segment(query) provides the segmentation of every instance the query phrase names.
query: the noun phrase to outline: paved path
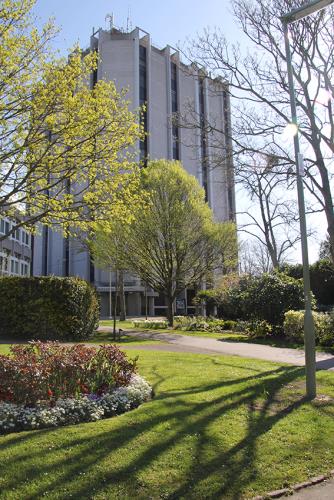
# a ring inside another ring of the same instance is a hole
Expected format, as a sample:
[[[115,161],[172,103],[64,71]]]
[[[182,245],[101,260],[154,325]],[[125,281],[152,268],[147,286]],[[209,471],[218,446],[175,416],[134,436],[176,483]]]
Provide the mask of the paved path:
[[[161,340],[167,344],[146,344],[135,346],[126,345],[126,349],[150,350],[154,350],[174,352],[183,352],[207,354],[212,354],[235,355],[243,357],[253,358],[282,363],[288,363],[293,365],[302,366],[305,364],[304,353],[303,349],[281,348],[264,345],[241,342],[230,342],[219,339],[215,339],[204,337],[187,336],[170,333],[159,333],[127,331],[126,335],[143,339]],[[316,354],[317,365],[317,369],[331,370],[334,371],[334,355],[320,352]],[[100,329],[112,331],[112,328],[104,326]]]
[[[289,498],[295,500],[334,500],[334,479],[330,480],[326,480],[318,485],[314,486],[301,490],[293,495],[288,497],[283,498]]]

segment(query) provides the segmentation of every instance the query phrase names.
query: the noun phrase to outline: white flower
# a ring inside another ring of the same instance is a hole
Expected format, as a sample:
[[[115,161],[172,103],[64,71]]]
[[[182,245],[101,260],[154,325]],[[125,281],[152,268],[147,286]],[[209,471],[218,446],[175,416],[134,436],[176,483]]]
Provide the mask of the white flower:
[[[138,375],[133,375],[128,386],[117,388],[95,400],[91,400],[85,396],[79,399],[59,399],[56,403],[54,407],[47,408],[39,406],[29,408],[11,403],[0,402],[0,433],[47,427],[52,427],[74,423],[94,421],[116,414],[122,413],[140,405],[143,402],[147,401],[151,398],[152,388],[143,378]]]

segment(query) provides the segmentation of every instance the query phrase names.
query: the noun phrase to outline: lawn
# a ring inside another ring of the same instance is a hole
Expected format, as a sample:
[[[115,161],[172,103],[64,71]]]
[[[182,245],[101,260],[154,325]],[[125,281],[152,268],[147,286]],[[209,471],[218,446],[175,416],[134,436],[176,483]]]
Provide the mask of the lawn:
[[[7,499],[47,497],[56,499],[79,498],[106,499],[237,499],[246,498],[304,480],[315,475],[328,472],[334,465],[334,406],[332,401],[306,402],[303,398],[303,369],[242,358],[158,352],[131,352],[130,357],[139,354],[140,372],[153,384],[155,392],[154,400],[127,414],[99,422],[61,428],[13,434],[0,438],[1,471],[0,476],[1,497]],[[319,393],[334,397],[334,373],[319,372]]]
[[[100,344],[109,343],[115,344],[119,346],[124,346],[128,344],[134,345],[151,344],[160,344],[164,342],[153,339],[154,340],[148,339],[139,339],[133,336],[122,335],[120,341],[114,341],[112,332],[108,330],[100,330],[95,332],[93,336],[88,340],[83,342],[85,343]]]

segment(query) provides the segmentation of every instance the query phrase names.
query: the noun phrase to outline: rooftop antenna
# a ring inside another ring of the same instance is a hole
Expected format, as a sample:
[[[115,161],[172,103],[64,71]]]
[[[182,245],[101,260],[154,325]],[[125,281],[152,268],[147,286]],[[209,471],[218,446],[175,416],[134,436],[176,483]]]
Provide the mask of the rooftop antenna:
[[[132,27],[131,14],[131,10],[130,5],[128,5],[128,9],[127,24],[127,32],[128,32],[132,31]]]
[[[111,14],[107,14],[105,17],[105,22],[109,21],[109,30],[112,31],[114,23],[114,17],[113,13]]]

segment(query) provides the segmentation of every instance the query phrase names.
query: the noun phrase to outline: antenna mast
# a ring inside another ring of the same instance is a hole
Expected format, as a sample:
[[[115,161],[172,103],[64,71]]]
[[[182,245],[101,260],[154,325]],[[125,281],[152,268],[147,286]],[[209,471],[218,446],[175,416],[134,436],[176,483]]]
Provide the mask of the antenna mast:
[[[105,17],[105,22],[109,21],[109,31],[111,32],[113,28],[114,24],[114,17],[113,13],[111,14],[107,14]]]
[[[128,8],[127,25],[127,32],[128,32],[132,31],[132,27],[131,14],[131,8],[129,4]]]

